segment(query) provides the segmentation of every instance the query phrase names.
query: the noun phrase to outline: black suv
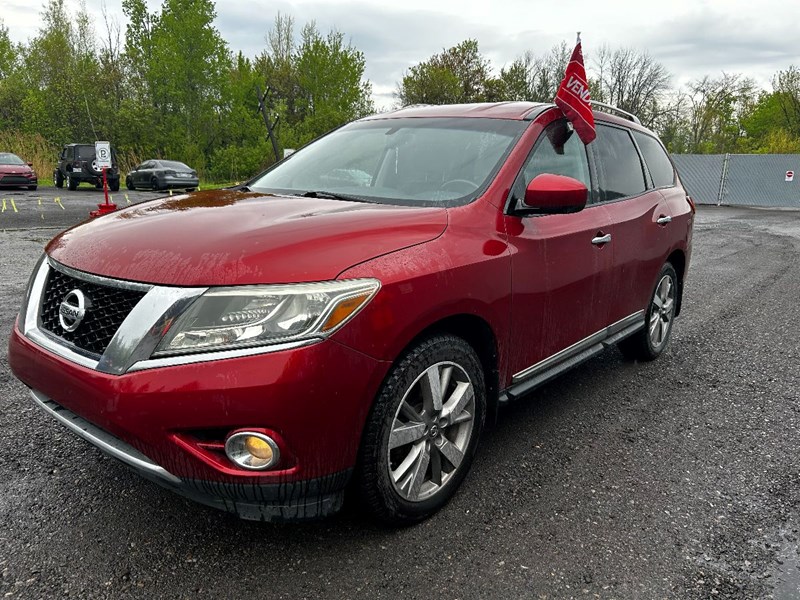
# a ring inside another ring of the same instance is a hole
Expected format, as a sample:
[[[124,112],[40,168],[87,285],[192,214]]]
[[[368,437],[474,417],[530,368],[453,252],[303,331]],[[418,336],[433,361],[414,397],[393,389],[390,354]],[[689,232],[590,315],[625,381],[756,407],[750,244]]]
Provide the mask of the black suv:
[[[102,169],[97,167],[94,144],[68,144],[63,147],[58,163],[54,172],[54,181],[57,188],[62,188],[66,181],[69,190],[75,190],[81,182],[88,182],[100,189],[103,185]],[[109,189],[115,192],[120,189],[120,176],[115,151],[112,147],[112,166],[106,173]]]

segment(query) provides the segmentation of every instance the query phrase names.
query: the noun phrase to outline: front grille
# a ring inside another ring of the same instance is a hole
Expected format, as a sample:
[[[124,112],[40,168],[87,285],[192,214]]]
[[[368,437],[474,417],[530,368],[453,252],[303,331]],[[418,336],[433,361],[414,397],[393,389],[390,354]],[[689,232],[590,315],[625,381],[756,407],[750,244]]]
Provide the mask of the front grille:
[[[51,268],[48,275],[41,311],[41,328],[82,349],[98,356],[102,355],[106,348],[124,320],[135,306],[144,297],[145,292],[125,289],[92,283],[75,278]],[[87,301],[86,314],[77,329],[72,332],[65,331],[61,326],[59,319],[59,311],[61,303],[69,293],[78,288],[84,295]]]
[[[27,178],[22,176],[9,175],[5,175],[0,178],[0,183],[7,185],[24,185],[29,183],[31,181]]]

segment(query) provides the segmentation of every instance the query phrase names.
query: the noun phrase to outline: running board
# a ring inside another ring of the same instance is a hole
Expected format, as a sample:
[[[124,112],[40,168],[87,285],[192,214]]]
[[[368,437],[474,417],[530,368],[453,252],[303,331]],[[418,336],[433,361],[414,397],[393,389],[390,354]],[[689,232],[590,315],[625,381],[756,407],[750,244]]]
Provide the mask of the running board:
[[[516,374],[512,378],[512,385],[500,393],[498,401],[502,404],[515,400],[586,361],[627,337],[635,333],[645,326],[643,310],[619,321],[557,353]]]

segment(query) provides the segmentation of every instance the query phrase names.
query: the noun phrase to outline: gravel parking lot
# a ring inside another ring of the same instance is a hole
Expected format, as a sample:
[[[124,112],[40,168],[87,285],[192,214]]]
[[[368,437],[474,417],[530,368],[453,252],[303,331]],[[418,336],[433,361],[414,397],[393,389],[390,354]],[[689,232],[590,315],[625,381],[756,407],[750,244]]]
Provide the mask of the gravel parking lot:
[[[649,598],[797,598],[800,594],[800,460],[798,456],[800,417],[800,212],[700,207],[684,304],[668,353],[652,364],[626,363],[617,351],[608,352],[501,412],[497,425],[486,434],[469,477],[452,502],[434,518],[414,527],[394,531],[377,527],[352,509],[325,522],[280,526],[242,521],[184,500],[145,481],[51,421],[32,402],[8,369],[4,343],[0,354],[0,595],[15,597],[144,598]],[[0,331],[9,334],[26,279],[46,240],[84,215],[103,195],[88,189],[61,193],[62,211],[46,189],[37,194],[0,192],[0,197],[14,197],[18,213],[6,208],[2,218]],[[154,195],[147,193],[128,194],[132,203]]]

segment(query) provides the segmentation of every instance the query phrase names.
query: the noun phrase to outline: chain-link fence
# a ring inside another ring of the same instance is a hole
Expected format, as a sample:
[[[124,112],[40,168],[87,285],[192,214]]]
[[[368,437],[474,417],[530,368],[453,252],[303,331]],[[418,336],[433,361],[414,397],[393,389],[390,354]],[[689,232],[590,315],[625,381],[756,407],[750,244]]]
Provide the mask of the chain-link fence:
[[[800,154],[751,155],[729,154],[712,155],[672,155],[684,186],[695,201],[701,204],[800,208]]]

